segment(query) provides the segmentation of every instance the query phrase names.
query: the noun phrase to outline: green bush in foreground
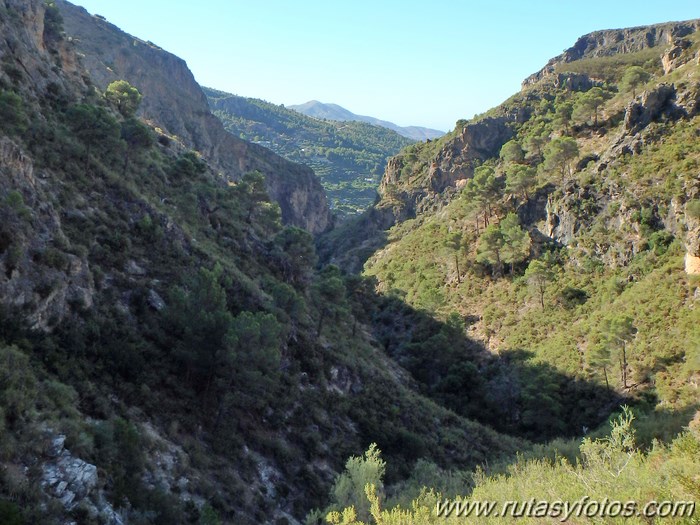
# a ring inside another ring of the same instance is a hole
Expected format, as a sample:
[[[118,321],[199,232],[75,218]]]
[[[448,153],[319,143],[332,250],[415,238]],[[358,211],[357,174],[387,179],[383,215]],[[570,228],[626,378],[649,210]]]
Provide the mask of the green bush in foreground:
[[[693,502],[700,498],[700,436],[692,430],[683,432],[668,446],[655,442],[649,451],[642,450],[635,442],[634,415],[626,406],[622,412],[612,421],[610,435],[599,439],[584,438],[580,446],[581,459],[574,464],[565,458],[525,460],[521,458],[509,468],[507,473],[489,476],[480,471],[474,472],[475,489],[467,496],[453,501],[458,502],[496,502],[496,511],[502,511],[506,502],[518,502],[517,510],[528,502],[567,502],[573,505],[579,501],[636,503],[640,512],[647,503],[654,501]],[[401,524],[512,523],[516,518],[511,512],[512,507],[507,507],[506,517],[498,517],[443,515],[438,516],[437,508],[444,510],[449,502],[432,490],[426,489],[412,501],[410,508],[396,507],[390,510],[381,510],[381,499],[374,483],[364,487],[372,519],[368,521],[359,521],[354,506],[329,513],[326,518],[327,523],[338,525],[397,525]],[[640,516],[624,517],[600,517],[597,512],[594,517],[576,516],[575,523],[649,523],[648,519]],[[697,516],[691,514],[690,507],[676,517],[665,517],[663,522],[697,524]],[[517,516],[518,523],[542,523],[544,519],[556,519],[560,518],[526,517]]]

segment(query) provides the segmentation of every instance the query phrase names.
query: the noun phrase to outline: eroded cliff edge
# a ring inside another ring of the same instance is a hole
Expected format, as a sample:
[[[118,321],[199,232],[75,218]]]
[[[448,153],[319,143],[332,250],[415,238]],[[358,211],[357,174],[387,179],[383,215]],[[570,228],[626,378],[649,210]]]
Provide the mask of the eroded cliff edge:
[[[243,141],[225,131],[220,121],[210,112],[206,97],[195,80],[185,61],[149,42],[145,42],[125,33],[105,20],[92,16],[84,9],[61,0],[57,4],[63,17],[66,34],[82,57],[82,61],[93,82],[103,91],[111,81],[123,79],[138,88],[144,98],[138,115],[178,139],[185,147],[198,151],[225,180],[236,180],[246,173],[258,170],[266,177],[268,194],[280,205],[283,222],[305,228],[312,233],[319,233],[331,228],[332,218],[322,186],[311,169],[289,161],[260,146]]]

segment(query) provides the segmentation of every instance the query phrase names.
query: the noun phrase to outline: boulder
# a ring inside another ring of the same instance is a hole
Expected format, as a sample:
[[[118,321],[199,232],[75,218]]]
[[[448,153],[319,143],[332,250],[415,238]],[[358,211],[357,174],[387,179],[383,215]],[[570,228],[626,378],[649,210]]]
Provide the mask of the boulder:
[[[64,449],[64,444],[67,436],[62,435],[58,435],[50,440],[50,442],[46,450],[46,454],[48,457],[55,458],[59,457],[62,453]]]
[[[665,51],[661,58],[664,74],[668,74],[679,67],[692,59],[693,58],[683,52],[692,45],[692,42],[686,39],[677,39],[672,47]]]
[[[700,83],[696,83],[685,89],[679,90],[676,96],[676,105],[690,117],[700,114]]]
[[[147,299],[148,303],[150,307],[157,311],[162,311],[167,306],[164,300],[154,289],[149,289]]]
[[[146,275],[147,271],[137,263],[133,260],[129,260],[126,264],[124,270],[127,273],[133,276],[142,276]]]
[[[676,89],[674,85],[670,84],[661,84],[656,88],[643,93],[639,102],[636,101],[629,104],[626,109],[625,115],[624,126],[625,130],[631,133],[635,133],[646,127],[650,123],[665,114],[675,113],[678,109],[674,106],[672,102],[676,94]]]
[[[44,452],[46,459],[41,466],[41,474],[40,485],[46,495],[59,501],[67,512],[71,512],[79,506],[85,509],[91,517],[100,519],[100,523],[111,525],[123,525],[123,521],[118,513],[106,499],[103,492],[98,489],[98,472],[96,466],[74,456],[65,447],[66,435],[50,435]]]
[[[98,479],[96,466],[74,457],[68,452],[64,450],[58,459],[44,464],[42,485],[48,489],[55,497],[59,498],[67,509],[74,508],[76,500],[81,500],[87,497],[97,485]]]

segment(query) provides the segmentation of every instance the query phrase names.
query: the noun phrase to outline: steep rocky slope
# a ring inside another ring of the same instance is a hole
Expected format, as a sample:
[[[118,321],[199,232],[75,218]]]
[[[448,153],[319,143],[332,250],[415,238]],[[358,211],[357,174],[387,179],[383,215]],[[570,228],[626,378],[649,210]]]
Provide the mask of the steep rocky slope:
[[[572,106],[573,95],[586,92],[595,87],[606,89],[605,97],[613,99],[606,105],[604,122],[594,131],[578,125],[579,156],[577,170],[585,168],[588,162],[595,162],[588,168],[605,175],[615,162],[627,154],[635,154],[660,139],[652,123],[661,122],[682,122],[697,116],[699,91],[695,71],[699,61],[698,32],[700,21],[694,20],[629,29],[600,31],[581,37],[573,47],[548,62],[547,66],[524,81],[522,90],[501,105],[470,121],[459,121],[455,130],[438,140],[410,147],[389,161],[380,186],[381,200],[354,224],[332,232],[321,246],[323,256],[353,271],[359,271],[367,256],[382,245],[388,228],[395,223],[436,213],[460,194],[478,166],[498,158],[502,146],[513,138],[524,148],[528,133],[537,125],[537,133],[544,133],[546,123],[548,138],[566,134],[549,123],[556,117],[542,118],[542,108],[566,97]],[[647,91],[634,97],[621,93],[615,97],[617,86],[626,68],[632,66],[645,67],[656,74]],[[670,219],[670,224],[683,224],[683,239],[687,246],[691,266],[697,255],[694,219],[680,212],[680,217]],[[683,189],[672,203],[664,196],[672,210],[681,210],[685,202],[696,198],[697,188],[691,174]],[[576,221],[570,218],[544,234],[554,233],[557,241],[563,240],[558,234]],[[542,150],[527,152],[535,169],[543,159]],[[550,199],[548,211],[562,206]],[[545,201],[540,202],[538,216],[543,216]],[[535,201],[524,203],[525,209],[532,210]],[[642,195],[634,185],[631,190]],[[527,132],[518,136],[519,129]]]
[[[429,486],[471,501],[524,501],[544,495],[565,501],[622,494],[668,494],[697,500],[700,476],[698,389],[700,378],[700,228],[700,106],[700,34],[697,20],[628,30],[598,32],[583,38],[571,49],[524,82],[522,91],[475,120],[461,123],[446,139],[406,149],[387,165],[380,202],[354,223],[328,235],[320,245],[324,256],[376,280],[379,292],[463,328],[501,361],[550,366],[567,379],[559,383],[547,372],[528,371],[504,381],[480,367],[478,375],[450,361],[449,344],[424,344],[416,347],[387,344],[387,350],[433,398],[461,414],[470,414],[469,399],[482,388],[511,393],[490,409],[501,425],[516,421],[535,436],[543,434],[537,423],[553,428],[579,424],[588,437],[567,442],[556,440],[530,457],[484,477],[479,471],[475,488],[453,487],[426,469],[394,502],[372,504],[386,509],[379,518],[417,524],[432,523],[432,512],[441,497],[416,497],[416,487]],[[572,380],[620,394],[628,406],[611,431],[562,417],[596,407],[603,413],[615,410],[616,401],[583,392]],[[426,362],[446,373],[426,376]],[[597,518],[580,517],[581,523],[595,523]],[[482,517],[466,518],[466,522],[482,523]],[[372,523],[365,515],[358,523]]]
[[[239,180],[244,173],[257,170],[265,175],[269,194],[280,205],[285,222],[303,227],[316,234],[330,228],[331,218],[324,192],[311,170],[290,162],[262,147],[239,139],[226,132],[218,119],[211,114],[206,97],[183,60],[148,42],[144,42],[121,31],[107,21],[91,16],[87,11],[62,0],[58,4],[64,20],[66,34],[83,58],[83,62],[94,83],[103,91],[113,80],[125,79],[140,90],[144,98],[140,114],[154,126],[159,127],[189,148],[201,153],[214,169],[230,180]]]
[[[417,460],[426,457],[442,465],[472,466],[528,446],[521,434],[506,435],[454,413],[427,397],[405,371],[387,356],[367,320],[377,298],[365,283],[345,276],[332,267],[317,271],[312,235],[281,220],[321,230],[326,212],[313,213],[318,184],[306,168],[295,166],[237,140],[230,141],[199,103],[198,92],[180,60],[120,33],[101,20],[85,19],[87,36],[98,34],[120,56],[126,41],[138,58],[113,58],[145,93],[140,119],[123,114],[103,94],[102,61],[87,54],[89,40],[67,35],[61,18],[86,17],[84,12],[61,3],[61,10],[40,0],[5,1],[0,9],[0,281],[0,523],[199,523],[300,523],[310,508],[327,504],[329,489],[346,458],[376,441],[394,462],[389,477],[397,481],[408,476]],[[270,201],[263,177],[242,172],[259,167],[280,188],[290,175],[287,216]],[[443,334],[446,328],[407,309],[403,314],[427,336]],[[193,122],[159,105],[157,94],[169,94],[174,75],[183,75],[168,108],[180,108]],[[455,347],[478,355],[483,349],[456,330],[449,331]],[[129,70],[146,64],[155,76]],[[299,223],[294,213],[310,213]],[[228,176],[224,164],[236,161]]]
[[[322,230],[324,212],[297,220],[318,187],[308,172],[237,140],[225,138],[181,61],[63,3],[60,10],[40,0],[5,0],[0,6],[0,322],[0,523],[57,523],[301,523],[309,509],[323,506],[346,459],[376,442],[387,460],[387,491],[428,471],[448,480],[453,476],[425,462],[447,469],[497,468],[517,451],[543,453],[531,442],[579,435],[601,423],[623,400],[657,410],[670,424],[654,428],[651,437],[664,439],[687,423],[696,407],[700,365],[695,262],[700,217],[696,33],[689,33],[667,72],[661,59],[629,52],[621,63],[604,64],[614,83],[583,71],[563,71],[542,80],[475,121],[462,123],[446,138],[410,147],[390,163],[382,201],[359,220],[360,232],[350,226],[333,234],[354,251],[356,265],[368,259],[367,278],[343,274],[333,266],[318,268],[311,235],[280,220]],[[146,94],[137,120],[121,113],[102,93],[112,74],[105,67],[116,68]],[[263,177],[245,172],[258,166],[271,190],[284,171],[298,193],[280,213],[267,194]],[[568,101],[577,104],[597,86],[605,89],[597,114],[559,120]],[[634,92],[622,89],[619,72],[640,63],[651,76]],[[499,259],[481,238],[486,229],[496,241],[517,237],[522,243]],[[568,137],[576,143],[580,154],[560,164],[551,144]],[[545,288],[536,288],[521,274],[533,261],[545,266]],[[526,174],[525,184],[504,192],[502,184],[514,168]],[[529,151],[502,158],[502,145],[512,139]],[[158,104],[158,95],[172,97],[168,108]],[[476,195],[475,178],[489,191]]]
[[[550,60],[544,68],[523,81],[523,87],[534,84],[546,77],[569,68],[572,62],[594,58],[609,57],[616,55],[646,52],[652,60],[670,52],[677,53],[688,47],[686,37],[696,32],[700,26],[700,19],[683,22],[673,22],[649,26],[611,30],[597,31],[583,36],[570,48],[560,55]]]
[[[319,246],[326,259],[377,279],[379,290],[443,319],[461,318],[470,334],[499,356],[526,356],[525,362],[546,362],[569,375],[607,386],[644,405],[664,407],[686,424],[696,409],[700,353],[698,259],[700,203],[700,151],[697,144],[700,122],[700,37],[698,20],[623,30],[592,33],[523,84],[522,91],[473,121],[461,121],[453,132],[435,142],[411,146],[389,161],[381,187],[382,199],[355,223],[330,233]],[[561,409],[562,399],[551,390],[547,401],[552,412]],[[424,379],[441,397],[438,384]],[[395,359],[407,357],[398,349]]]

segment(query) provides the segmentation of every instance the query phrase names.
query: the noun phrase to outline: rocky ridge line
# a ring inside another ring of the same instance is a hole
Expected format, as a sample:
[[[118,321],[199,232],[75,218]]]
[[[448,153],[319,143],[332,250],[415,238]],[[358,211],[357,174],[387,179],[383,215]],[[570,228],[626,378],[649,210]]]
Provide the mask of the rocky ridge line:
[[[135,86],[144,95],[139,115],[155,127],[159,127],[182,142],[186,147],[201,153],[208,163],[227,180],[236,181],[246,173],[257,170],[265,175],[268,193],[280,205],[283,222],[302,227],[313,233],[323,232],[332,226],[332,218],[324,191],[312,170],[302,165],[290,162],[260,146],[243,141],[225,131],[222,124],[210,111],[206,97],[184,60],[163,50],[151,42],[145,42],[123,32],[115,26],[100,18],[92,16],[84,9],[63,0],[58,0],[57,4],[63,17],[66,34],[82,57],[82,63],[99,89],[104,90],[111,81],[123,79]]]

